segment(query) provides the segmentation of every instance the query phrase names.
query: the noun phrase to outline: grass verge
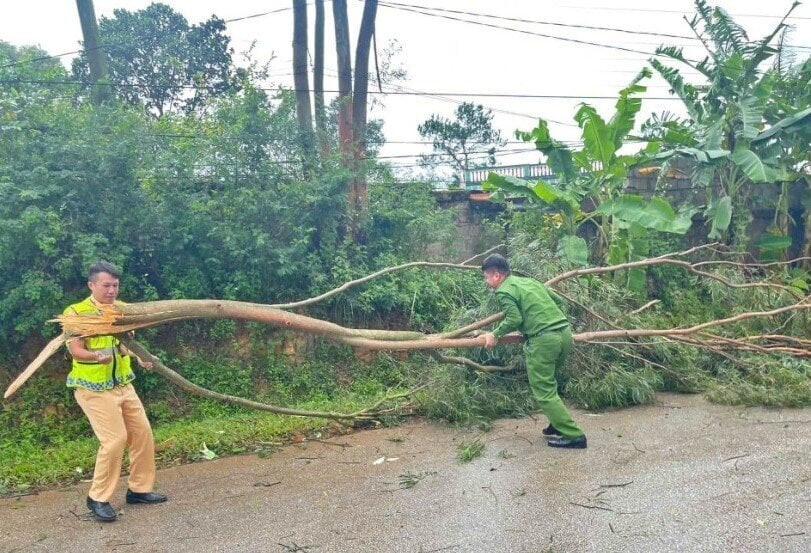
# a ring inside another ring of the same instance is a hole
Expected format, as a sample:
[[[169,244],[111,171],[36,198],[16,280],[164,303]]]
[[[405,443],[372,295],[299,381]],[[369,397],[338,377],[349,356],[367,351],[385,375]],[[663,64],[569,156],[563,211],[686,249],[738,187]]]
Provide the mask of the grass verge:
[[[287,416],[255,411],[222,414],[213,418],[192,420],[186,419],[159,424],[153,428],[156,446],[156,460],[159,468],[221,456],[245,453],[266,453],[295,434],[307,434],[339,426],[330,420]],[[46,447],[32,442],[5,440],[0,449],[0,494],[19,493],[46,486],[69,484],[92,478],[98,443],[91,433]],[[374,402],[375,397],[347,395],[329,400],[321,400],[299,404],[298,408],[351,412]]]

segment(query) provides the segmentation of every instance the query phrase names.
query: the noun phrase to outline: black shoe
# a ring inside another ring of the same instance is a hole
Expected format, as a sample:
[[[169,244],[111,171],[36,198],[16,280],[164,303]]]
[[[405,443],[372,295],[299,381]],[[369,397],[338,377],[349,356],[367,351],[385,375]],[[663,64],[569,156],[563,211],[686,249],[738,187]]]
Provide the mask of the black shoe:
[[[547,439],[554,438],[562,438],[562,436],[558,430],[554,428],[550,423],[542,432],[542,436]]]
[[[165,502],[167,500],[167,496],[163,494],[152,492],[146,492],[140,493],[131,491],[129,488],[126,493],[126,503],[131,504],[152,504]]]
[[[585,435],[572,439],[560,437],[561,438],[554,438],[547,441],[548,446],[561,448],[584,449],[587,447],[587,440]]]
[[[97,519],[104,522],[111,522],[116,520],[117,516],[114,510],[108,502],[101,502],[93,500],[88,495],[86,503],[93,516]]]

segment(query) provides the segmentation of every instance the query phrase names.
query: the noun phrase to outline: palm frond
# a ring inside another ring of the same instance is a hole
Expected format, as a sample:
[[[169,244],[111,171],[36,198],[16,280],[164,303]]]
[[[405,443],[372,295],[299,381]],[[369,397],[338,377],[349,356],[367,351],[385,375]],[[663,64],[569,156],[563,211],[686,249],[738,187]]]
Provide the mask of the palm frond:
[[[788,27],[786,20],[792,12],[801,2],[795,1],[786,13],[780,22],[771,33],[758,42],[752,49],[748,61],[747,74],[753,74],[761,63],[773,55],[781,53],[781,49],[770,45],[771,41],[782,31]],[[786,36],[782,35],[781,41]]]
[[[666,66],[654,58],[650,60],[651,65],[671,87],[672,92],[679,96],[683,102],[693,120],[698,121],[702,120],[705,111],[700,101],[698,92],[695,87],[686,82],[678,70],[674,68]]]
[[[646,88],[638,84],[641,80],[652,76],[651,70],[643,68],[635,77],[628,86],[621,90],[616,105],[616,110],[608,124],[609,129],[616,149],[619,149],[625,136],[633,129],[635,122],[636,116],[641,108],[642,98],[632,96],[635,94],[644,92]]]
[[[710,26],[705,28],[711,36],[715,35],[725,46],[722,50],[732,53],[743,53],[749,41],[749,38],[744,28],[737,24],[724,9],[720,7],[716,7],[713,11],[713,20]]]
[[[685,64],[690,68],[697,69],[695,63],[685,57],[683,53],[683,48],[672,46],[658,46],[655,51],[656,55],[658,55],[671,58]]]

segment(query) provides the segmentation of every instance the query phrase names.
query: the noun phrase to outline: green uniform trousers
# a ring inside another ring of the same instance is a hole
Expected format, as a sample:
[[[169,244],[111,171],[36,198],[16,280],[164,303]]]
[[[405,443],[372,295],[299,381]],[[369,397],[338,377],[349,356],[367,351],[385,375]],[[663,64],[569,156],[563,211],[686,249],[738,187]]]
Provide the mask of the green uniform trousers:
[[[526,364],[530,386],[533,393],[549,423],[565,438],[576,438],[584,435],[582,429],[574,422],[558,394],[558,386],[555,375],[557,370],[562,369],[573,345],[571,330],[568,327],[562,330],[543,333],[526,341],[524,347]]]

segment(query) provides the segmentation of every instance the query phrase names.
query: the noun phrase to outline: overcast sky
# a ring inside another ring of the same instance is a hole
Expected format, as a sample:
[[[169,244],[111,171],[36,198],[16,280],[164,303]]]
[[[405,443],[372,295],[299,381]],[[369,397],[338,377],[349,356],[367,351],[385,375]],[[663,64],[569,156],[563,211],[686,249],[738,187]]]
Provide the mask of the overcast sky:
[[[427,15],[385,5],[379,6],[376,31],[379,51],[395,38],[403,48],[396,60],[409,75],[400,85],[411,91],[473,94],[469,97],[385,96],[371,116],[384,119],[384,134],[390,142],[380,155],[398,156],[430,151],[428,146],[409,142],[421,141],[416,126],[436,112],[449,117],[459,101],[472,101],[493,109],[495,126],[511,141],[515,130],[532,130],[538,117],[560,122],[550,124],[554,136],[560,140],[576,140],[581,135],[572,120],[578,102],[592,102],[605,117],[610,116],[613,101],[586,98],[590,96],[613,96],[644,66],[649,55],[660,44],[684,46],[687,58],[701,58],[703,49],[682,17],[693,13],[691,0],[652,1],[648,0],[573,0],[555,1],[525,0],[391,0],[396,3],[559,24],[608,27],[635,31],[628,33],[516,21],[448,12]],[[77,49],[82,35],[74,0],[28,0],[24,2],[3,2],[3,15],[0,21],[0,39],[16,45],[38,45],[53,54]],[[292,86],[292,11],[288,10],[227,24],[235,52],[241,52],[256,40],[255,57],[263,61],[275,56],[271,65],[272,85]],[[173,0],[165,2],[195,24],[215,14],[226,20],[292,6],[291,0]],[[710,3],[726,7],[756,40],[774,28],[792,1],[724,0]],[[802,57],[811,54],[811,2],[800,6],[793,12],[791,42],[807,48],[797,50]],[[326,2],[327,89],[337,89],[330,3]],[[145,0],[95,0],[96,16],[111,16],[115,8],[138,10],[152,3]],[[524,144],[508,144],[497,160],[501,165],[539,161],[538,154],[515,151],[528,149]],[[642,114],[668,110],[681,113],[678,101],[649,99],[643,103]],[[349,20],[353,54],[362,7],[360,0],[349,0]],[[669,96],[663,80],[649,79],[647,97],[658,98]],[[576,98],[527,98],[478,96],[482,94],[510,94],[572,96]],[[416,160],[397,157],[392,163],[408,166]],[[309,26],[311,32],[314,8],[309,6]],[[677,34],[678,38],[651,35],[642,33]],[[607,46],[594,46],[570,40],[599,43]],[[68,66],[72,56],[61,58]]]

